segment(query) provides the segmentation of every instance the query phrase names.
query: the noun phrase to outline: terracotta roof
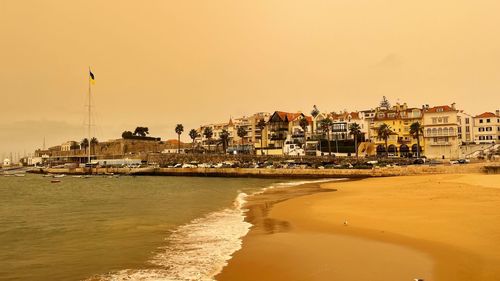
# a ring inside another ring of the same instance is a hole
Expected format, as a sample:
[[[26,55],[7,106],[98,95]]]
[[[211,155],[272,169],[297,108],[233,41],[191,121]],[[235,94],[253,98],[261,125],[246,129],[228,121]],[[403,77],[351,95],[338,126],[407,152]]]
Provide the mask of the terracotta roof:
[[[179,141],[178,143],[178,140],[174,139],[168,139],[170,140],[166,140],[165,143],[169,145],[178,145]],[[180,143],[181,144],[183,144],[182,140]]]
[[[360,119],[359,112],[344,112],[342,113],[332,113],[331,116],[334,119],[340,119],[340,118],[344,119],[348,119],[349,114],[350,115],[352,119]]]
[[[278,111],[276,111],[276,112],[280,118],[281,119],[284,121],[286,120],[286,121],[290,122],[294,120],[303,114],[301,113],[293,113]]]
[[[481,118],[494,117],[498,117],[497,115],[491,112],[485,112],[479,115],[475,116],[475,118]]]
[[[444,112],[457,111],[448,105],[443,105],[445,106],[437,106],[426,109],[425,112],[428,113]]]

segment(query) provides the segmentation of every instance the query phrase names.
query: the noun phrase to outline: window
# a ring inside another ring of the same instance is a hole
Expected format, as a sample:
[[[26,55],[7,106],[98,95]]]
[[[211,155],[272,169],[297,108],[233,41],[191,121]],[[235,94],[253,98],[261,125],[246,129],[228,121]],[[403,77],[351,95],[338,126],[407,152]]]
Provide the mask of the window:
[[[444,123],[448,123],[448,117],[444,117],[443,120]]]
[[[489,123],[490,123],[490,119],[486,119],[486,122]]]
[[[431,136],[432,132],[431,134],[431,130],[429,127],[427,130],[427,135],[430,136]]]
[[[483,119],[481,119],[480,118],[479,123],[483,123]]]
[[[467,133],[471,132],[470,131],[470,126],[466,126],[465,128]]]
[[[463,128],[459,127],[457,129],[459,130],[457,130],[459,134],[463,131],[461,129]]]
[[[432,118],[432,123],[435,124],[437,123],[437,118],[435,117]]]
[[[379,113],[378,116],[380,118],[384,118],[385,116],[385,114],[383,113]]]
[[[469,124],[469,118],[466,118],[465,120],[465,124]]]

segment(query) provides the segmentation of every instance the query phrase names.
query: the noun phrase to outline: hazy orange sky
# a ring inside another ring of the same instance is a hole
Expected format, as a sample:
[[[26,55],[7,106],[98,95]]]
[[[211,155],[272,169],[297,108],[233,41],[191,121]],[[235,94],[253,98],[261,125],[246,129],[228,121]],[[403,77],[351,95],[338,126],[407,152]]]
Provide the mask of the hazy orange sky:
[[[1,101],[0,126],[0,153],[31,151],[40,146],[45,135],[48,147],[69,139],[81,140],[85,135],[85,105],[88,83],[88,66],[92,67],[97,80],[94,88],[96,135],[100,141],[120,137],[122,130],[148,125],[152,135],[173,138],[175,123],[183,123],[187,131],[204,123],[225,121],[231,116],[247,115],[257,111],[287,110],[308,112],[315,103],[322,110],[361,110],[375,107],[384,94],[394,103],[399,100],[414,106],[457,103],[459,107],[473,114],[500,108],[500,1],[441,0],[437,1],[363,0],[287,1],[159,1],[48,1],[0,0],[0,89]]]

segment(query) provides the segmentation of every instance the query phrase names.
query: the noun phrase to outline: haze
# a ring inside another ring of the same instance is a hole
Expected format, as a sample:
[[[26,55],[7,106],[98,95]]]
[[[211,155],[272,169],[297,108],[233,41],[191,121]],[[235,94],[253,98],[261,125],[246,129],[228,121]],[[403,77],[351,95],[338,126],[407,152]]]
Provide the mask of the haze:
[[[123,130],[132,130],[137,126],[148,126],[152,135],[170,139],[175,136],[174,125],[182,122],[187,130],[205,123],[226,121],[231,116],[248,115],[255,112],[280,110],[309,112],[314,103],[322,110],[361,110],[375,107],[384,94],[393,102],[400,101],[416,106],[427,103],[432,105],[456,103],[458,107],[473,114],[498,109],[500,86],[500,2],[451,0],[431,1],[332,0],[328,1],[74,1],[2,1],[0,5],[0,89],[1,101],[0,126],[0,153],[31,151],[41,146],[44,136],[49,147],[67,140],[79,140],[85,137],[86,96],[88,87],[88,66],[92,67],[97,80],[93,90],[95,110],[95,133],[99,140],[119,138]]]

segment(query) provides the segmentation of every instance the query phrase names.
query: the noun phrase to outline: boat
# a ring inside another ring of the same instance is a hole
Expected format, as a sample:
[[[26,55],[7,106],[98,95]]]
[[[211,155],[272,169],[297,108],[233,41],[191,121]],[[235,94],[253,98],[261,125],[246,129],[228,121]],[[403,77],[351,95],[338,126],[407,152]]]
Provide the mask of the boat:
[[[75,178],[83,178],[83,176],[81,175],[75,175],[71,177]]]
[[[13,174],[17,177],[23,177],[27,174]]]
[[[62,178],[66,176],[65,174],[57,174],[59,175],[54,175],[53,178]]]
[[[53,179],[52,181],[51,179],[51,183],[59,183],[62,181]]]

